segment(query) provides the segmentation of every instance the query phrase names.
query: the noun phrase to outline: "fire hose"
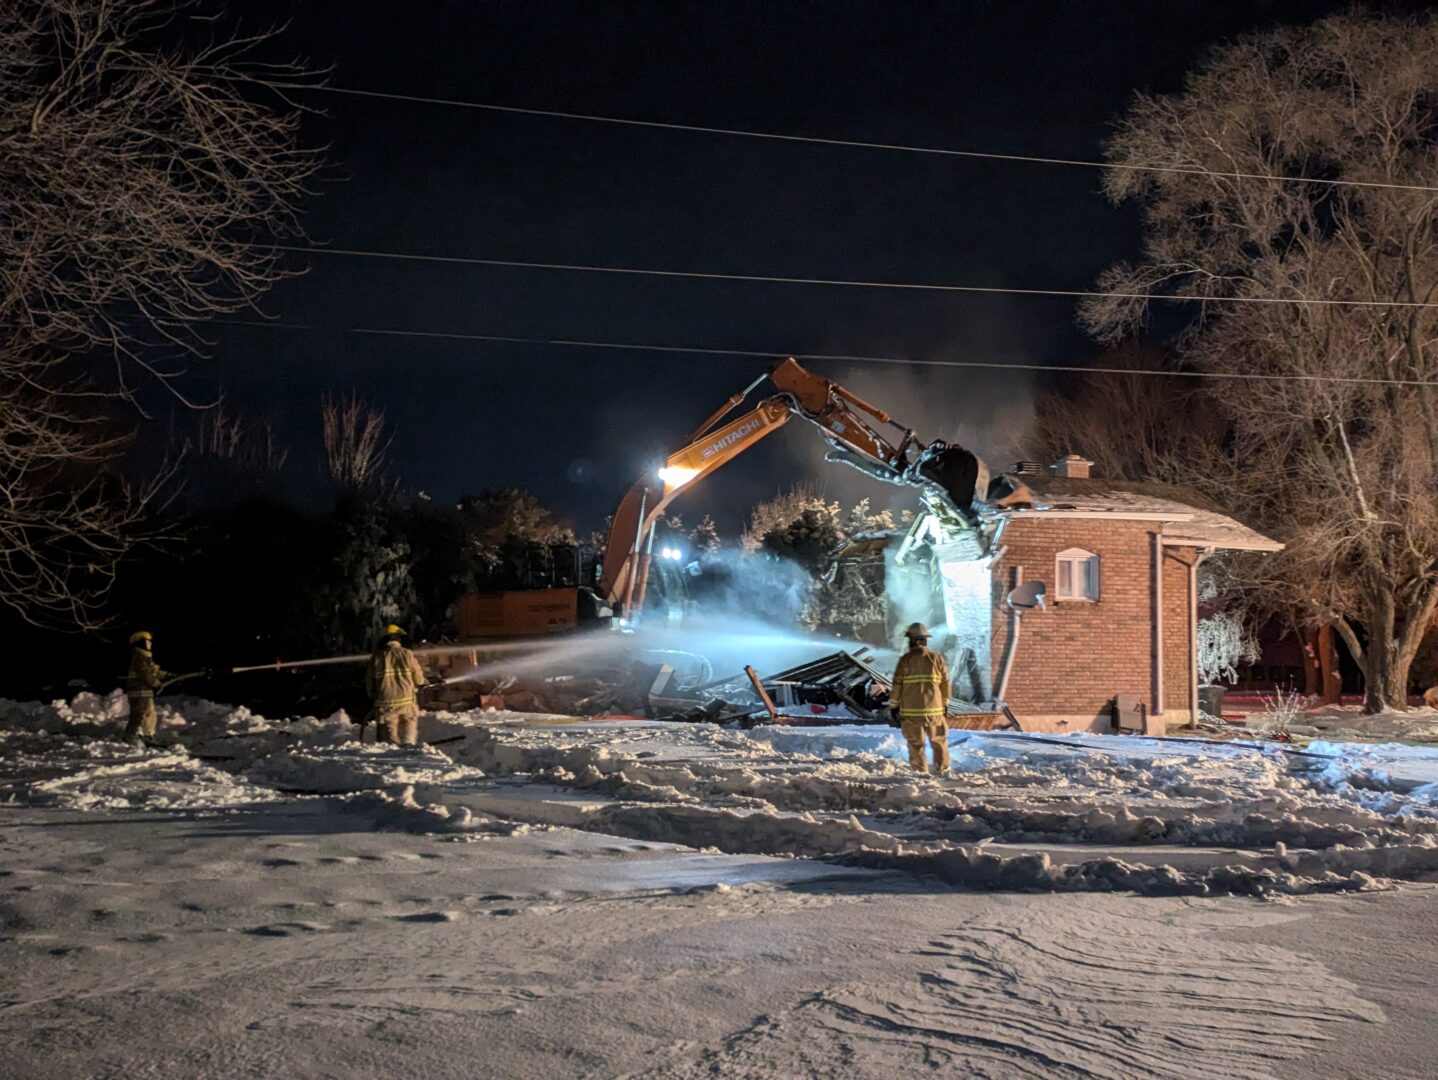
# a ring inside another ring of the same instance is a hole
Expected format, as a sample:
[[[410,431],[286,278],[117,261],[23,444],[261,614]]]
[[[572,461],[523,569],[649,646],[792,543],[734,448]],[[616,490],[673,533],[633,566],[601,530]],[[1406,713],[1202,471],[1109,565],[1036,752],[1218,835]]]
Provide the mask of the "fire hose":
[[[327,657],[285,661],[278,658],[274,662],[212,670],[216,674],[235,674],[262,671],[282,670],[303,667],[367,662],[372,657],[370,653],[338,655]],[[423,646],[409,650],[416,656],[432,656],[471,653],[481,650],[490,650],[495,647],[471,645],[461,645]]]

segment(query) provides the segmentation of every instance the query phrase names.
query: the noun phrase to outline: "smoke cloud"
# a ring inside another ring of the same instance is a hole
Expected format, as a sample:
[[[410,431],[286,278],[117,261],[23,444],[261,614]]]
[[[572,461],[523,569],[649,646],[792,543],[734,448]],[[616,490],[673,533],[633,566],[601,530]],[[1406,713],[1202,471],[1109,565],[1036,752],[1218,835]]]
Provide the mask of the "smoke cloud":
[[[541,640],[480,647],[481,663],[452,678],[451,682],[512,676],[523,680],[567,674],[605,674],[619,681],[635,662],[673,665],[683,685],[741,673],[747,664],[766,676],[841,649],[854,651],[863,643],[803,631],[801,624],[813,578],[800,566],[788,560],[725,548],[706,554],[691,574],[673,564],[655,564],[643,614],[629,633],[617,633],[607,628],[578,631]]]
[[[801,628],[814,579],[794,561],[726,547],[707,554],[694,575],[686,575],[683,584],[684,617],[664,625],[662,610],[651,611],[640,636],[653,639],[652,646],[685,649],[706,655],[717,674],[741,670],[744,665],[752,665],[764,675],[837,650],[858,648],[861,644],[840,638],[804,632]],[[677,593],[670,593],[671,604],[679,600]]]
[[[1005,469],[1021,456],[1035,425],[1036,386],[1032,372],[995,370],[814,361],[812,368],[850,389],[928,443],[937,438],[965,447],[985,459],[994,471]],[[947,330],[920,330],[868,339],[873,355],[1004,364],[1029,361],[1049,348],[1020,309],[1008,302],[989,305],[990,315],[951,322]],[[878,483],[857,471],[825,461],[826,445],[800,421],[784,433],[785,448],[801,463],[795,479],[813,482],[827,497],[849,503],[868,496],[875,508],[918,509],[917,497],[913,491]],[[817,347],[815,351],[853,351],[853,340],[831,350]]]

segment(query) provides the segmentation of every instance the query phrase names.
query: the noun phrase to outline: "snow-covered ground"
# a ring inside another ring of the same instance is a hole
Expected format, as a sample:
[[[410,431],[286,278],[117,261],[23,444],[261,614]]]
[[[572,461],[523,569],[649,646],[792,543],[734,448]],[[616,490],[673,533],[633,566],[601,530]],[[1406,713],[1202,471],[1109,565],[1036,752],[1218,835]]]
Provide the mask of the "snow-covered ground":
[[[1438,1053],[1438,890],[1438,747],[1316,742],[1301,753],[1262,744],[954,732],[954,779],[915,778],[897,732],[880,727],[750,729],[494,713],[426,714],[418,751],[357,744],[346,716],[269,721],[242,709],[187,698],[163,702],[157,747],[120,745],[124,698],[84,696],[50,705],[0,702],[0,1075],[893,1076],[909,1069],[978,1076],[1427,1076]]]
[[[1438,744],[1438,710],[1422,706],[1420,697],[1411,698],[1407,710],[1365,714],[1359,697],[1346,697],[1341,704],[1326,704],[1315,701],[1306,707],[1296,698],[1276,690],[1268,694],[1238,693],[1227,696],[1223,710],[1225,715],[1242,722],[1234,734],[1257,734],[1274,729],[1281,714],[1291,735],[1298,740],[1317,738],[1350,741],[1374,741],[1397,740]]]

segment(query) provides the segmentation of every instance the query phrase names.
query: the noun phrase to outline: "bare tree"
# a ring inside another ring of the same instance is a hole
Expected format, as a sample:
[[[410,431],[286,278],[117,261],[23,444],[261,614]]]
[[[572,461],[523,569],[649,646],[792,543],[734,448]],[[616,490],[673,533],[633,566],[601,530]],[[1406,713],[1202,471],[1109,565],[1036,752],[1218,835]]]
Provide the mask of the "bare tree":
[[[0,394],[0,601],[32,625],[91,628],[98,625],[99,610],[113,585],[119,564],[134,542],[157,495],[171,475],[169,466],[161,469],[149,484],[136,489],[101,468],[122,442],[104,435],[97,419],[88,421],[66,410],[42,389],[21,385]]]
[[[0,602],[31,619],[57,618],[90,626],[154,490],[134,491],[102,473],[120,444],[105,413],[113,398],[132,400],[137,381],[150,376],[170,386],[184,357],[201,351],[198,322],[243,308],[287,273],[274,242],[299,231],[292,211],[319,159],[297,146],[298,113],[266,82],[295,77],[294,70],[250,63],[251,53],[266,36],[224,37],[218,23],[185,17],[185,0],[9,0],[0,6]]]
[[[1045,394],[1037,404],[1033,446],[1037,455],[1051,459],[1076,451],[1095,461],[1097,476],[1136,481],[1154,481],[1216,491],[1232,508],[1231,492],[1240,479],[1231,450],[1231,427],[1212,394],[1201,383],[1186,379],[1165,379],[1105,372],[1087,376],[1073,394]],[[1200,602],[1216,609],[1199,621],[1200,666],[1205,679],[1231,673],[1238,662],[1252,662],[1259,628],[1276,624],[1300,643],[1306,655],[1306,693],[1336,704],[1341,690],[1332,623],[1325,610],[1309,602],[1314,590],[1289,551],[1279,555],[1227,553],[1205,562],[1200,573]],[[1128,344],[1097,357],[1096,367],[1175,371],[1164,351]]]
[[[244,470],[259,473],[274,474],[283,469],[288,459],[289,451],[281,442],[272,420],[266,417],[256,422],[247,421],[244,416],[230,412],[221,399],[211,407],[198,412],[195,437],[185,441],[183,453],[233,464]]]
[[[323,439],[329,476],[340,491],[359,492],[371,488],[379,481],[391,440],[385,436],[385,419],[383,411],[366,404],[352,391],[347,395],[337,398],[326,396],[322,402]]]
[[[507,543],[543,545],[575,545],[578,541],[572,528],[566,523],[555,519],[553,513],[532,494],[521,489],[506,488],[481,491],[478,495],[461,497],[459,505],[475,544],[485,552],[496,552]]]
[[[1138,294],[1165,290],[1193,299],[1194,318],[1179,348],[1179,361],[1215,375],[1272,375],[1272,380],[1215,379],[1211,391],[1231,426],[1231,445],[1196,477],[1216,496],[1258,520],[1290,545],[1281,558],[1267,562],[1270,586],[1322,622],[1330,620],[1366,673],[1366,709],[1405,709],[1409,668],[1438,602],[1438,396],[1432,386],[1399,385],[1393,380],[1438,381],[1438,306],[1438,243],[1435,236],[1438,164],[1438,18],[1397,19],[1354,14],[1248,37],[1218,51],[1174,96],[1139,95],[1108,145],[1107,191],[1114,200],[1140,203],[1147,235],[1143,261],[1113,267],[1100,278],[1103,289]],[[1113,340],[1136,329],[1146,312],[1143,299],[1108,298],[1086,304],[1080,320],[1101,339]],[[1357,305],[1247,302],[1271,299],[1356,300]],[[1317,178],[1307,182],[1264,180],[1251,174]]]
[[[1033,448],[1039,459],[1052,461],[1072,452],[1093,460],[1097,476],[1118,479],[1188,483],[1197,459],[1207,459],[1225,440],[1227,423],[1201,385],[1193,379],[1133,375],[1104,372],[1086,376],[1071,394],[1047,393],[1037,401]],[[1166,351],[1134,342],[1126,342],[1097,356],[1095,366],[1112,369],[1179,371]]]

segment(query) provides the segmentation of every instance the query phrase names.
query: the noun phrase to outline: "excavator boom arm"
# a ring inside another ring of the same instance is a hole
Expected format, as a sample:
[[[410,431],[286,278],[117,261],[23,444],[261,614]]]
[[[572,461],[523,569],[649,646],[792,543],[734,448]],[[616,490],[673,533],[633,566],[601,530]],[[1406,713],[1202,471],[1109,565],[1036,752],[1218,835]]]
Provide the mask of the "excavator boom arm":
[[[823,431],[829,441],[837,447],[862,456],[879,469],[877,476],[885,469],[893,470],[892,481],[903,482],[900,475],[908,464],[906,453],[913,441],[912,433],[905,431],[900,444],[896,445],[874,426],[870,418],[882,424],[893,424],[888,414],[870,404],[840,385],[806,370],[791,357],[774,367],[770,376],[776,387],[791,399],[795,411]]]
[[[793,414],[787,400],[777,397],[764,400],[755,408],[722,426],[698,433],[689,444],[670,455],[654,474],[641,477],[622,499],[612,519],[604,555],[600,589],[607,602],[618,611],[636,606],[635,596],[647,575],[649,553],[645,542],[652,540],[653,527],[679,492],[737,456],[786,423]],[[706,427],[722,416],[722,412],[711,418]]]
[[[891,420],[890,416],[837,383],[805,370],[791,357],[777,364],[767,375],[779,393],[759,403],[754,409],[721,426],[720,422],[748,393],[737,394],[702,424],[687,445],[670,455],[662,468],[639,479],[624,497],[612,518],[599,588],[616,613],[629,614],[642,608],[654,526],[679,492],[748,449],[798,414],[820,429],[834,450],[829,459],[848,463],[883,481],[919,487],[926,503],[953,518],[968,518],[973,504],[985,496],[988,469],[971,452],[936,441],[926,445]],[[879,425],[894,425],[902,434],[897,444],[880,431]]]

